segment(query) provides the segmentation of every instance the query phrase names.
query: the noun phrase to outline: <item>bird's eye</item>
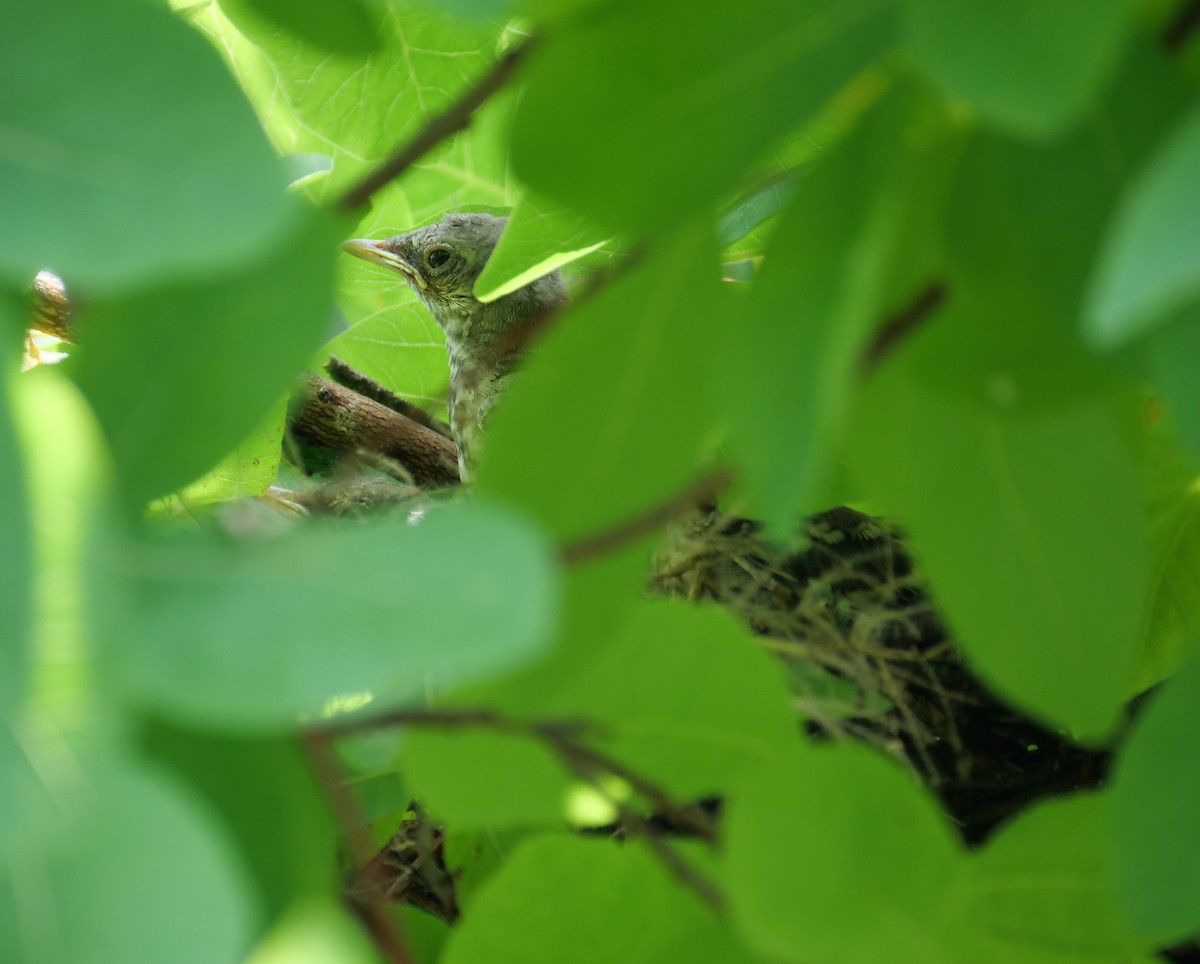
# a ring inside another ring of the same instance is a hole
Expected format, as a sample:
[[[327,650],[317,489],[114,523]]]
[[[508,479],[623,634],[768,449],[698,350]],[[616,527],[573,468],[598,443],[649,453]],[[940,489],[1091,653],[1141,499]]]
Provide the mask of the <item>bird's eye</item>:
[[[445,248],[434,248],[429,251],[426,256],[426,262],[431,269],[438,269],[446,265],[451,260],[451,252]]]

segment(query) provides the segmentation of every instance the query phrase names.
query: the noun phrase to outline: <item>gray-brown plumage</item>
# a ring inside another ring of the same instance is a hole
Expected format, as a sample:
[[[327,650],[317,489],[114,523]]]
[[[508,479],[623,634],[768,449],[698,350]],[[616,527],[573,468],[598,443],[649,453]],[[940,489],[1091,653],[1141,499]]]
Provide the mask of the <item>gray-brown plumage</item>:
[[[354,239],[343,243],[344,250],[401,274],[429,309],[445,334],[450,370],[448,406],[451,426],[459,451],[460,470],[465,481],[479,453],[481,425],[519,360],[524,342],[522,331],[565,301],[565,292],[560,272],[552,272],[511,293],[485,304],[473,295],[474,284],[489,259],[508,219],[480,213],[448,214],[432,225],[383,240]]]

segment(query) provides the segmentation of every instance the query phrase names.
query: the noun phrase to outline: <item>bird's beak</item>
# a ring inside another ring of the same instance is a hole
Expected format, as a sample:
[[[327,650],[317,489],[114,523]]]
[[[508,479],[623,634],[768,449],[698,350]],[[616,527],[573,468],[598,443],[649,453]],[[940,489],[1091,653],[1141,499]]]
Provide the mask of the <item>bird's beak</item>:
[[[389,247],[386,241],[367,239],[349,239],[341,244],[342,249],[363,260],[386,267],[403,275],[408,279],[417,279],[418,275],[412,265]]]

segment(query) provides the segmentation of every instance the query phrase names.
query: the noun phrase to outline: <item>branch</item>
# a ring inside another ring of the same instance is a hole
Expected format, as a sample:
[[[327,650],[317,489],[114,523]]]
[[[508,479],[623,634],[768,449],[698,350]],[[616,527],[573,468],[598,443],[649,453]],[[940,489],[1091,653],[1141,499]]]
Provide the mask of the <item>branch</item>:
[[[656,530],[689,505],[707,501],[728,487],[733,481],[729,471],[723,468],[714,471],[694,482],[673,498],[603,532],[581,539],[562,548],[560,558],[564,565],[576,565],[620,548]]]
[[[436,145],[452,135],[467,128],[474,112],[511,80],[518,67],[538,44],[539,38],[532,34],[500,58],[487,73],[446,110],[430,119],[418,133],[375,170],[347,191],[337,203],[342,210],[353,211],[364,205],[376,191],[398,177]]]
[[[425,710],[392,711],[378,716],[354,718],[324,724],[318,731],[330,738],[395,726],[434,726],[444,728],[478,727],[540,740],[553,750],[571,772],[595,785],[599,774],[606,774],[622,780],[650,802],[677,827],[690,831],[708,843],[716,843],[715,829],[706,814],[680,804],[665,789],[603,753],[583,743],[579,737],[586,726],[572,721],[522,721],[503,716],[490,710]],[[622,805],[618,807],[622,823],[646,839],[653,850],[673,874],[714,908],[721,909],[724,902],[718,891],[657,836],[651,824]]]
[[[63,281],[56,275],[48,271],[39,271],[29,291],[33,312],[29,327],[67,341],[75,340],[70,325],[72,310]]]
[[[452,438],[450,427],[445,423],[435,418],[423,409],[409,402],[335,356],[331,356],[329,362],[324,366],[333,381],[375,401],[447,438]]]
[[[887,357],[931,316],[944,302],[947,290],[945,284],[939,281],[929,284],[907,305],[883,322],[877,331],[874,338],[864,351],[859,362],[860,372],[865,377],[873,374]]]
[[[1180,54],[1189,43],[1200,26],[1200,0],[1189,0],[1180,8],[1163,33],[1162,42],[1165,48],[1172,54]]]
[[[452,441],[373,400],[328,380],[306,374],[294,395],[289,420],[296,431],[314,441],[339,451],[376,453],[399,462],[411,473],[414,483],[420,486],[456,485],[459,481],[456,447]]]
[[[301,733],[302,745],[352,855],[356,880],[374,858],[374,847],[365,817],[352,793],[348,788],[328,735],[316,730]],[[391,964],[417,964],[407,946],[399,923],[389,911],[386,903],[375,888],[362,888],[361,905],[365,913],[371,934],[385,960]]]

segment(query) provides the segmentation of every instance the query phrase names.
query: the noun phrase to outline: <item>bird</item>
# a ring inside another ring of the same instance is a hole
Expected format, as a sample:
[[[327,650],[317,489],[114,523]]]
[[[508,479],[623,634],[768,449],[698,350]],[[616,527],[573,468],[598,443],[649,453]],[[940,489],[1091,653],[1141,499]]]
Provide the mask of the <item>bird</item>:
[[[482,424],[522,360],[528,333],[536,323],[562,306],[567,298],[562,274],[556,269],[512,292],[485,303],[475,297],[474,286],[505,229],[508,218],[482,213],[447,213],[436,223],[381,240],[349,239],[341,247],[350,254],[399,274],[426,306],[444,333],[450,371],[448,409],[453,438],[458,448],[460,474],[464,482],[472,477],[482,448]]]

